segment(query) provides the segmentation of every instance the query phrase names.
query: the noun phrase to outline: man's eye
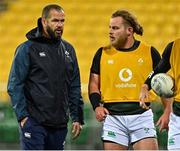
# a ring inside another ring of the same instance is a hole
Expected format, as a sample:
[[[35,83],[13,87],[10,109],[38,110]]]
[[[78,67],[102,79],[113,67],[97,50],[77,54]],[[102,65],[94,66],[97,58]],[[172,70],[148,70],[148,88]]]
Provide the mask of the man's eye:
[[[120,28],[117,27],[113,27],[112,29],[116,30]]]

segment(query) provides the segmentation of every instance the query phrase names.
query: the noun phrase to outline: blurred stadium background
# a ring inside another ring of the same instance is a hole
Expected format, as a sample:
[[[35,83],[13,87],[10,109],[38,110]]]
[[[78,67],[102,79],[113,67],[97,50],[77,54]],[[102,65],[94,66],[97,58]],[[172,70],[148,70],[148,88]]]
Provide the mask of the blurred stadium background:
[[[108,31],[110,15],[117,9],[126,9],[132,12],[138,19],[141,24],[144,28],[144,33],[143,37],[136,37],[136,38],[154,46],[162,53],[163,50],[167,43],[180,36],[180,23],[179,19],[180,15],[180,0],[0,0],[0,69],[0,149],[19,149],[18,140],[18,125],[11,107],[9,98],[6,91],[7,82],[10,68],[12,61],[15,49],[18,45],[26,40],[25,36],[26,32],[35,27],[37,19],[40,17],[42,9],[46,4],[55,3],[60,5],[64,8],[66,15],[65,29],[63,37],[73,44],[76,50],[80,68],[82,87],[82,93],[85,103],[85,117],[86,125],[85,125],[81,135],[76,141],[72,140],[70,134],[67,138],[66,149],[102,149],[102,143],[100,139],[100,130],[101,124],[94,119],[94,114],[89,103],[87,93],[87,86],[92,59],[97,49],[101,46],[108,43]],[[160,149],[166,149],[166,143],[167,135],[165,131],[163,134],[158,134],[159,138]],[[157,103],[153,107],[156,121],[162,111],[161,103]]]

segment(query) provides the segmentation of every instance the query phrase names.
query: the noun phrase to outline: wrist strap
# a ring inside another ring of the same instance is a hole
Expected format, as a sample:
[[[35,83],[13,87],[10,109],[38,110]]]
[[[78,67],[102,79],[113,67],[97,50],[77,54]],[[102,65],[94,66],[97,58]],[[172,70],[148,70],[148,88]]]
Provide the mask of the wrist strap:
[[[90,101],[94,110],[95,110],[96,107],[100,106],[101,101],[101,97],[99,93],[95,92],[96,93],[91,93],[89,96]]]

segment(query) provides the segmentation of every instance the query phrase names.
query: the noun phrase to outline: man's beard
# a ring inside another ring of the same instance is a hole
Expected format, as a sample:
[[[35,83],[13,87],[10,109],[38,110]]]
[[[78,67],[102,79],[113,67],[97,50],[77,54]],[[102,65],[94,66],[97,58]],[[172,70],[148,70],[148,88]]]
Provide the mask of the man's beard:
[[[56,40],[60,39],[61,37],[61,35],[57,35],[55,31],[53,31],[48,25],[47,27],[47,32],[49,35],[51,39]]]
[[[117,49],[119,49],[123,48],[126,43],[127,39],[127,37],[123,37],[122,39],[122,37],[116,41],[117,42],[112,45]]]

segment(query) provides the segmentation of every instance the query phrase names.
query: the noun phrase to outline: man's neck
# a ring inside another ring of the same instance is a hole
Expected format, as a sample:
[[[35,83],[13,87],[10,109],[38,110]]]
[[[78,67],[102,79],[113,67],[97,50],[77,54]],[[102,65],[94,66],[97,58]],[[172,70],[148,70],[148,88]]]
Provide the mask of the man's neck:
[[[135,40],[134,37],[132,37],[128,39],[123,48],[126,49],[131,48],[134,44]]]
[[[123,49],[127,49],[131,48],[134,44],[135,40],[134,37],[131,37],[127,39],[126,43],[123,44],[125,45],[120,45],[116,47],[114,47],[118,50]]]
[[[50,37],[48,33],[47,32],[46,30],[45,32],[44,28],[42,33],[45,38],[50,39]]]

